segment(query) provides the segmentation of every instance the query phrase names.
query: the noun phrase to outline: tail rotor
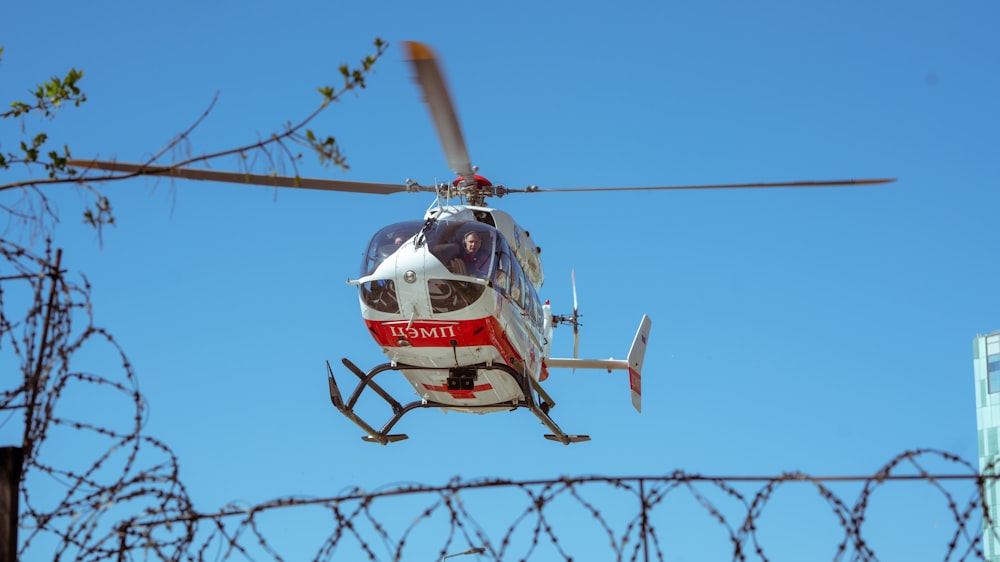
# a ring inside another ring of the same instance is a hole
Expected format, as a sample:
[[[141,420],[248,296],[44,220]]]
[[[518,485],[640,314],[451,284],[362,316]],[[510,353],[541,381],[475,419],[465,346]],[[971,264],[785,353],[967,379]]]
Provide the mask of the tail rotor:
[[[571,269],[571,277],[573,300],[573,311],[571,315],[552,315],[552,326],[554,327],[560,324],[568,324],[573,326],[574,345],[573,350],[573,358],[578,358],[579,342],[579,328],[582,324],[578,321],[581,316],[578,311],[578,300],[575,279],[575,271]]]
[[[578,303],[576,286],[575,281],[575,270],[571,270],[571,279],[573,298],[573,313],[570,322],[573,326],[574,340],[574,348],[573,357],[578,359],[579,339],[579,327],[580,325],[578,320],[580,316],[578,312]]]

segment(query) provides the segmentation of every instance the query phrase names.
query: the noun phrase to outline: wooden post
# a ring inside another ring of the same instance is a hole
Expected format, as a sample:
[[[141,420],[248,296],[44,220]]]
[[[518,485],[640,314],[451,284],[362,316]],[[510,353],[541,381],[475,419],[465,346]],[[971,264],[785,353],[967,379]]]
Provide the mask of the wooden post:
[[[19,447],[1,447],[0,452],[0,559],[14,562],[17,558],[18,542],[19,488],[23,459],[23,450]]]

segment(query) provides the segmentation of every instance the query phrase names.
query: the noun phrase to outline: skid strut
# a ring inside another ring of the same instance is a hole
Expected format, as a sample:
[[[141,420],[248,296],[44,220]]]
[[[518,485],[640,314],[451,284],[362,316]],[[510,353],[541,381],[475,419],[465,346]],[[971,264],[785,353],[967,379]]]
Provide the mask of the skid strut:
[[[331,365],[327,362],[328,380],[331,402],[342,414],[364,430],[367,434],[361,439],[384,445],[409,438],[406,434],[394,434],[389,432],[404,415],[416,409],[427,408],[448,409],[458,407],[465,409],[492,409],[500,406],[512,409],[527,408],[553,433],[543,435],[547,439],[567,444],[591,440],[589,436],[565,434],[547,413],[555,403],[530,376],[524,375],[513,368],[504,364],[480,365],[451,369],[449,375],[449,384],[463,384],[473,382],[476,370],[498,370],[511,377],[521,389],[524,399],[492,404],[458,406],[420,398],[404,405],[392,397],[384,388],[374,381],[375,376],[386,371],[419,370],[442,371],[437,367],[424,367],[387,363],[379,365],[365,373],[345,357],[341,362],[360,380],[345,403],[335,379]],[[394,412],[387,422],[378,430],[355,413],[354,409],[360,397],[366,388],[376,393]],[[539,402],[535,398],[536,392],[543,399]]]

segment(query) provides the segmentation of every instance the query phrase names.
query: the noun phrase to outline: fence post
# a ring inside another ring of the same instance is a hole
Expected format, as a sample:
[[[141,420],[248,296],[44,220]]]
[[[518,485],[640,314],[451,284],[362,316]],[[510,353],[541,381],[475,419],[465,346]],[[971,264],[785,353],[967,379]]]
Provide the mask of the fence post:
[[[19,447],[1,447],[0,452],[0,559],[12,561],[17,559],[18,540],[19,488],[23,459],[23,450]]]
[[[649,552],[648,537],[649,533],[648,524],[648,504],[644,489],[644,480],[640,478],[639,481],[639,488],[641,504],[641,536],[643,544],[644,561],[649,562]]]

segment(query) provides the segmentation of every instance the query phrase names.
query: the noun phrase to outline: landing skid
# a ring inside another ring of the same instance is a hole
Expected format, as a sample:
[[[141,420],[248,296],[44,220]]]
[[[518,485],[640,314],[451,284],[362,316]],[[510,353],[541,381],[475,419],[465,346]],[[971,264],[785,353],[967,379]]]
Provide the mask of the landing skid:
[[[328,379],[331,402],[345,416],[366,432],[363,440],[384,445],[407,439],[409,435],[389,433],[403,416],[412,410],[424,408],[450,409],[457,406],[420,398],[405,405],[399,402],[373,380],[375,376],[386,371],[417,370],[429,370],[438,371],[442,369],[389,363],[378,365],[366,373],[344,357],[341,362],[360,380],[346,403],[333,376],[332,366],[327,361]],[[512,409],[527,408],[553,433],[543,435],[547,439],[567,444],[591,440],[589,436],[565,434],[548,414],[553,402],[540,388],[536,388],[530,376],[523,375],[510,366],[498,364],[488,365],[483,364],[464,368],[465,369],[496,370],[504,373],[511,377],[521,389],[525,398],[508,402],[480,405],[462,405],[463,410],[494,409],[500,406]],[[393,415],[378,431],[354,412],[355,405],[366,388],[370,389],[383,399],[391,408]],[[535,390],[543,397],[542,401],[536,401]]]

